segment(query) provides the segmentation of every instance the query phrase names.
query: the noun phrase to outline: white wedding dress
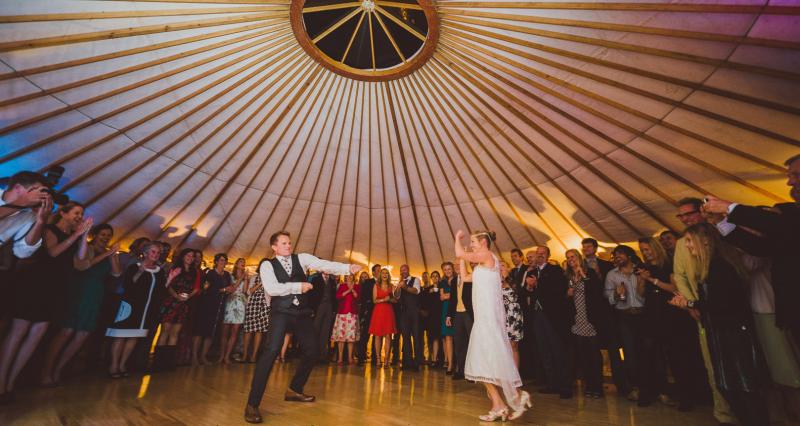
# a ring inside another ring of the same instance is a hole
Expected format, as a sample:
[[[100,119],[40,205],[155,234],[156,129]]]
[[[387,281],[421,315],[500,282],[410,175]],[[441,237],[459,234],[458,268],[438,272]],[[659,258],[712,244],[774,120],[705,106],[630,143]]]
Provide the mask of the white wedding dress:
[[[501,387],[507,403],[515,411],[521,409],[517,389],[523,385],[517,368],[514,362],[511,345],[506,330],[506,316],[502,297],[501,276],[499,270],[499,260],[495,257],[495,268],[489,268],[479,265],[474,268],[472,276],[472,293],[474,320],[469,343],[464,373],[466,378],[474,381],[490,383]]]

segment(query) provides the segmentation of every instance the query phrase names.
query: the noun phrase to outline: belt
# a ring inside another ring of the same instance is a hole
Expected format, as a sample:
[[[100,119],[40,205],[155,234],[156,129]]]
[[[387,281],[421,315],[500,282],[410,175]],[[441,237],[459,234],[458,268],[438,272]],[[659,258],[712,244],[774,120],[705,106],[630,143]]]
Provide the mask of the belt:
[[[632,308],[622,309],[618,309],[619,312],[631,315],[636,315],[643,314],[644,312],[644,308],[638,307],[630,307]]]

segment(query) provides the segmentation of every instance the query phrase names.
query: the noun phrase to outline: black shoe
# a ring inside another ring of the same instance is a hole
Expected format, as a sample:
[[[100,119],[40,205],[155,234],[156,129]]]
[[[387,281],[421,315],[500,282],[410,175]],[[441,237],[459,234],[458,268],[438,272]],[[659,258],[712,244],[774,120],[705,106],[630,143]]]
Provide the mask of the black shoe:
[[[464,380],[465,378],[464,374],[459,372],[457,372],[452,375],[452,379],[455,380]]]
[[[454,374],[452,370],[447,370],[445,374],[448,376],[450,376]]]
[[[643,398],[639,397],[641,398],[637,401],[637,406],[640,407],[647,407],[651,405],[653,401],[649,398]]]
[[[571,391],[567,391],[565,392],[560,392],[559,394],[559,398],[562,399],[570,399],[573,397],[573,393]]]
[[[677,409],[680,412],[690,412],[694,410],[694,405],[690,403],[679,403]]]
[[[262,417],[259,411],[258,407],[254,407],[247,404],[244,416],[246,422],[255,424],[262,423],[263,421]]]
[[[539,390],[538,392],[542,394],[560,394],[562,393],[558,390],[557,389],[548,387],[549,388],[544,388]]]

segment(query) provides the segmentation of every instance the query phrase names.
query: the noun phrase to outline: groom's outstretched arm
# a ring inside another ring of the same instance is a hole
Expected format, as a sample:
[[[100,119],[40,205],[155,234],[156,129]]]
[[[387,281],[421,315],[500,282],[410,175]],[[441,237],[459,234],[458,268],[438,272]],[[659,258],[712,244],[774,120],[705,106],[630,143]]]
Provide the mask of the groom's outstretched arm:
[[[297,255],[302,267],[306,270],[311,269],[335,275],[347,275],[351,273],[354,265],[347,264],[329,261],[317,258],[317,257],[310,254],[302,253]]]

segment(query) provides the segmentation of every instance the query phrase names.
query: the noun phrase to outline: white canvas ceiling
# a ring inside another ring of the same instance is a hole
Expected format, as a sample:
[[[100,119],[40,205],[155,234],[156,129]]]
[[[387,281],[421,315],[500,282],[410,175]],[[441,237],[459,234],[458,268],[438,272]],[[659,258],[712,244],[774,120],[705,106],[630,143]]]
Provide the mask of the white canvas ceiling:
[[[68,171],[62,185],[73,199],[87,202],[89,215],[112,224],[123,243],[140,235],[256,261],[269,254],[267,236],[280,228],[291,231],[298,249],[336,260],[412,265],[412,270],[433,269],[452,256],[452,236],[457,229],[497,231],[500,253],[545,243],[558,254],[591,235],[607,246],[678,225],[673,204],[682,197],[709,194],[761,205],[787,200],[782,162],[800,146],[800,8],[793,0],[713,0],[674,2],[508,2],[438,1],[441,35],[434,57],[410,76],[387,82],[349,80],[320,66],[301,49],[289,26],[288,0],[80,1],[5,0],[0,7],[0,175],[63,164]]]

